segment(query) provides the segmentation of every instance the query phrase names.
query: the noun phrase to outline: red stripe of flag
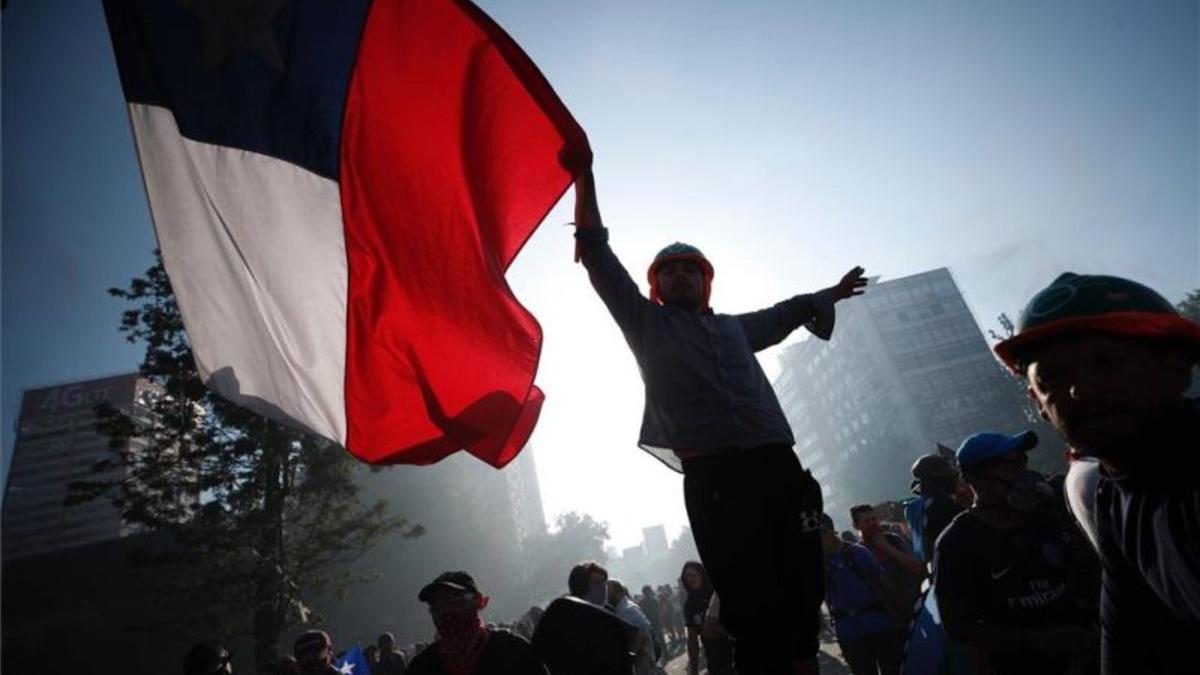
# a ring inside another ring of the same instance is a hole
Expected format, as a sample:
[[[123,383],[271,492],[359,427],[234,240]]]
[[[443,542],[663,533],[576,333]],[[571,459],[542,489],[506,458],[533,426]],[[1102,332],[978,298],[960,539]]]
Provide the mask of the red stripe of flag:
[[[453,0],[377,0],[369,12],[348,96],[341,145],[341,192],[349,271],[346,371],[347,446],[357,457],[372,463],[430,463],[462,448],[498,468],[514,458],[531,434],[544,396],[533,384],[541,347],[540,325],[512,294],[503,275],[522,246],[574,179],[557,159],[565,148],[587,152],[587,138],[529,58],[495,23],[469,2]]]

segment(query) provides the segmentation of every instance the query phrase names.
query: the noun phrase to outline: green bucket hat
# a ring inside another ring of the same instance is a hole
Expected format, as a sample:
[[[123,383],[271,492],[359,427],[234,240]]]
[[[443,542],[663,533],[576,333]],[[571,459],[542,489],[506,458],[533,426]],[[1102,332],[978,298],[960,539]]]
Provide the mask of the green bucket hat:
[[[1050,285],[1035,295],[1020,315],[1015,336],[994,346],[995,352],[1008,367],[1018,374],[1022,355],[1032,346],[1049,338],[1077,332],[1096,332],[1144,338],[1177,338],[1194,343],[1200,350],[1200,325],[1184,317],[1162,296],[1148,287],[1124,278],[1101,275],[1082,275],[1068,272],[1061,275]]]

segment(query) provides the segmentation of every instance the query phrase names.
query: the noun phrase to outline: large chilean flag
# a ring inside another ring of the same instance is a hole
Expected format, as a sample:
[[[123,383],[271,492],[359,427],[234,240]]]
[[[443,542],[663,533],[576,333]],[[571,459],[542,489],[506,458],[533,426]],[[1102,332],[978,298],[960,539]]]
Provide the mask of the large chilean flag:
[[[499,468],[516,456],[534,427],[543,397],[533,383],[542,344],[540,326],[512,295],[503,275],[521,247],[574,179],[558,156],[587,153],[587,138],[529,58],[494,22],[467,0],[105,0],[105,8],[158,240],[202,378],[226,398],[342,443],[357,457],[372,463],[432,463],[462,448]]]

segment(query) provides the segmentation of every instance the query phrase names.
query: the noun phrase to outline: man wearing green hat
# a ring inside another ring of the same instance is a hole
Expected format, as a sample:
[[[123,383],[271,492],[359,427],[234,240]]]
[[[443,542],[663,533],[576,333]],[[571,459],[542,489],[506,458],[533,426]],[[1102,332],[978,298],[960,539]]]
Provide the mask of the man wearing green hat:
[[[1200,411],[1185,396],[1193,367],[1200,358],[1200,326],[1180,315],[1161,295],[1141,284],[1119,277],[1065,273],[1036,295],[1022,313],[1016,335],[996,346],[997,355],[1028,382],[1028,392],[1044,418],[1054,425],[1078,457],[1099,460],[1099,482],[1077,481],[1075,485],[1095,485],[1095,493],[1073,501],[1093,504],[1093,514],[1083,528],[1093,536],[1105,570],[1101,602],[1101,658],[1103,674],[1197,672],[1194,638],[1200,634],[1200,421]]]
[[[651,297],[645,298],[607,244],[607,230],[602,226],[591,172],[584,166],[576,183],[576,245],[594,288],[617,323],[638,364],[645,386],[645,407],[638,445],[684,476],[685,501],[695,542],[722,604],[722,623],[736,639],[735,664],[741,675],[815,673],[823,587],[819,516],[823,510],[820,487],[794,454],[792,431],[754,353],[776,344],[802,325],[820,338],[829,340],[834,326],[834,303],[861,293],[867,282],[861,267],[852,268],[836,285],[813,294],[796,296],[763,310],[737,315],[715,314],[709,305],[714,268],[697,247],[677,242],[661,250],[647,270]]]

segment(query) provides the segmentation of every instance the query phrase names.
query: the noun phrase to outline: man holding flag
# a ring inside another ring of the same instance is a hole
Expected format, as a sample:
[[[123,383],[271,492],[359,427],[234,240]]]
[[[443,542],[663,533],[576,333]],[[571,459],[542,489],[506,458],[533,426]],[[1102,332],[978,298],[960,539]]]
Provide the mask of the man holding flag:
[[[714,314],[709,304],[714,268],[698,248],[678,242],[657,254],[649,269],[650,299],[645,298],[607,244],[608,233],[601,221],[588,155],[576,154],[564,160],[581,175],[576,183],[576,236],[578,249],[592,284],[620,328],[637,361],[645,386],[645,408],[638,445],[684,475],[685,501],[698,550],[722,602],[722,622],[736,639],[735,663],[740,674],[815,672],[823,585],[819,517],[823,510],[821,488],[795,457],[790,427],[753,353],[778,343],[802,325],[823,340],[832,337],[835,302],[860,294],[867,282],[862,267],[854,267],[836,285],[810,295],[799,295],[763,310],[739,315]]]

